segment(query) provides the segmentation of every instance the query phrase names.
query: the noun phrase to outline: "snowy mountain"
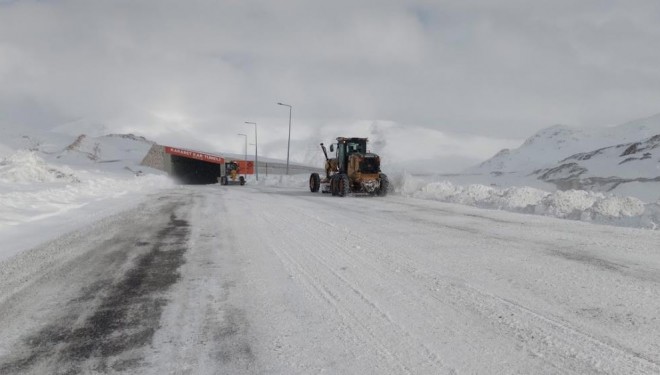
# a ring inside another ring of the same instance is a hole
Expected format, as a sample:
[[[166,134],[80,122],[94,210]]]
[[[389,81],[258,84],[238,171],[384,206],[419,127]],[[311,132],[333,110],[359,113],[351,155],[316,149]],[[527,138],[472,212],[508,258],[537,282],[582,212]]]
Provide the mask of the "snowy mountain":
[[[536,170],[532,174],[545,181],[555,183],[558,187],[594,190],[611,190],[622,184],[637,182],[660,182],[660,134],[637,142],[621,144],[602,148],[588,152],[578,153],[560,161],[553,167]]]
[[[542,130],[526,140],[519,148],[511,150],[502,150],[490,159],[467,171],[468,174],[483,176],[491,184],[509,186],[513,180],[517,184],[525,183],[535,187],[546,183],[560,190],[578,189],[614,193],[624,195],[631,195],[647,201],[660,200],[660,114],[651,117],[626,123],[612,128],[596,129],[576,129],[561,125],[556,125]]]
[[[575,129],[561,125],[556,125],[540,131],[525,141],[519,148],[512,150],[504,149],[499,152],[493,157],[479,165],[473,172],[500,172],[502,173],[524,171],[539,165],[549,164],[561,158],[578,152],[583,149],[585,140],[589,138],[589,134],[580,129]]]

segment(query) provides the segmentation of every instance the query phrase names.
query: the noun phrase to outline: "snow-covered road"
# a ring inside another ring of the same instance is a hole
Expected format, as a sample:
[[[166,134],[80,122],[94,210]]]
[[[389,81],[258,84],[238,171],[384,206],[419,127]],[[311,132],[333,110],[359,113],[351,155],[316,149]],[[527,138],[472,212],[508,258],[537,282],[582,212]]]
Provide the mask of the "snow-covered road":
[[[154,195],[143,206],[103,220],[1,263],[0,318],[0,374],[98,372],[102,373],[279,374],[451,374],[566,373],[660,374],[660,233],[488,210],[395,196],[383,198],[337,198],[296,188],[211,186],[178,188]]]

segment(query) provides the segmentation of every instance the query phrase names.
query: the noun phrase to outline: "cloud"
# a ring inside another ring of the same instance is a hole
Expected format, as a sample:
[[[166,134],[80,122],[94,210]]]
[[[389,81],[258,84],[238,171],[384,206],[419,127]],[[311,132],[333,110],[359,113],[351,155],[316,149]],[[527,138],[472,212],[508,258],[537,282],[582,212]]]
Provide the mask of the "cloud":
[[[429,137],[436,147],[458,156],[479,150],[478,139],[490,144],[511,144],[510,139],[521,139],[546,126],[556,123],[591,126],[613,125],[660,111],[660,50],[653,47],[660,36],[660,4],[655,1],[558,1],[546,2],[468,0],[426,1],[380,1],[378,7],[367,1],[192,1],[157,0],[99,2],[78,0],[40,1],[0,1],[0,121],[52,128],[84,119],[112,130],[128,130],[159,139],[204,139],[204,143],[238,151],[242,143],[229,135],[245,131],[243,121],[258,121],[264,144],[280,145],[286,140],[288,112],[274,103],[282,100],[294,106],[294,140],[303,141],[330,124],[354,124],[383,120],[392,122],[418,137],[427,137],[426,129],[449,138]]]

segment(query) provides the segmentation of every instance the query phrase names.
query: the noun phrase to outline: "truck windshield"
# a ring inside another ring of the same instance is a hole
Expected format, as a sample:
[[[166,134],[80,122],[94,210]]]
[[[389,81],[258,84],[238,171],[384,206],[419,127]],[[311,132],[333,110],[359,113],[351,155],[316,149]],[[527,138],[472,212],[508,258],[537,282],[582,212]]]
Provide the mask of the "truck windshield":
[[[349,142],[347,145],[347,150],[349,154],[357,152],[358,153],[365,153],[364,146],[362,143],[356,142]]]

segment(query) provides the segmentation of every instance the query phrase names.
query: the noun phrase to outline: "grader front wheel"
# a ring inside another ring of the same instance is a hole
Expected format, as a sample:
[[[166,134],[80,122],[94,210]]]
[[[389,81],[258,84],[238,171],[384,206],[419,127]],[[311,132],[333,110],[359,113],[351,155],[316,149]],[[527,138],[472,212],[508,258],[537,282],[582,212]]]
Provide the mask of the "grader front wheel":
[[[320,187],[320,177],[318,173],[312,173],[310,176],[309,183],[310,191],[313,192],[318,192]]]

